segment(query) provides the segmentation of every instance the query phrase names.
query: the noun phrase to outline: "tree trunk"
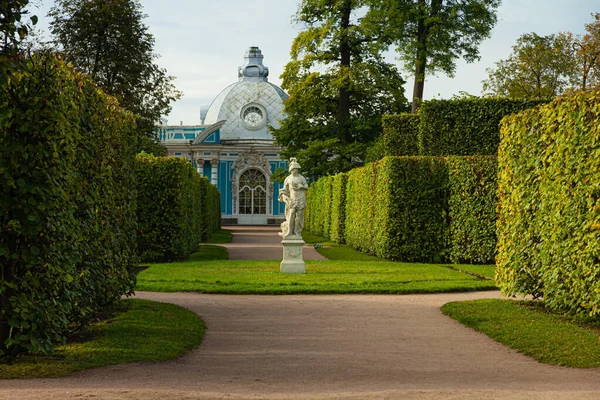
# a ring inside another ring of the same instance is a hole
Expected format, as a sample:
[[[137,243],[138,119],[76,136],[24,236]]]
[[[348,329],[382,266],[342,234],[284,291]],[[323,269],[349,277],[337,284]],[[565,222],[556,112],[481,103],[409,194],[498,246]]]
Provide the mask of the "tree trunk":
[[[426,21],[437,15],[441,10],[443,4],[443,0],[432,0],[430,10],[428,13],[426,0],[418,0],[420,16],[418,20],[417,31],[417,51],[415,63],[415,73],[411,112],[416,113],[420,103],[423,99],[425,75],[427,64],[427,41],[430,29],[433,23],[427,23]]]
[[[340,71],[344,74],[346,74],[350,68],[351,54],[348,34],[348,30],[350,23],[350,17],[352,9],[352,4],[351,0],[344,0],[341,19],[340,53]],[[339,91],[339,99],[338,120],[342,136],[347,144],[351,141],[349,128],[350,108],[350,92],[346,86],[343,83]]]

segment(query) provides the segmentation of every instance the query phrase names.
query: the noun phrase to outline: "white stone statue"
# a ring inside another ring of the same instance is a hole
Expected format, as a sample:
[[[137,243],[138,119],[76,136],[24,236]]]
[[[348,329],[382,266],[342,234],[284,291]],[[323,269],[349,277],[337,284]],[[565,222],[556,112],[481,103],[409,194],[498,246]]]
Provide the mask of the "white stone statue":
[[[281,224],[282,232],[278,234],[284,238],[301,238],[301,234],[304,224],[304,211],[306,207],[306,191],[308,187],[307,181],[303,176],[299,174],[300,165],[295,158],[291,158],[289,166],[290,175],[285,179],[282,190],[280,188],[278,199],[286,204],[285,213],[286,221]]]

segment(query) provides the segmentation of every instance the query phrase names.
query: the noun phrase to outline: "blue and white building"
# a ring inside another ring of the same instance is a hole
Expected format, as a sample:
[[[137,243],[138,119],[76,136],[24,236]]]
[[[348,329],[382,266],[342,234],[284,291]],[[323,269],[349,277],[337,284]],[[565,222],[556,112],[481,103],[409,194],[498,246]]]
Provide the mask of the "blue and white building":
[[[274,144],[274,140],[267,127],[279,128],[279,121],[285,118],[282,102],[287,96],[281,88],[268,82],[268,68],[263,65],[263,55],[258,47],[250,47],[244,57],[244,64],[238,68],[238,81],[225,88],[214,100],[209,108],[200,111],[200,124],[191,126],[170,126],[163,123],[157,127],[160,142],[167,147],[169,156],[188,158],[199,173],[209,178],[218,188],[221,194],[221,209],[224,224],[279,224],[284,218],[284,204],[276,199],[281,185],[270,180],[272,173],[278,168],[287,168],[287,162],[280,159],[280,148]]]

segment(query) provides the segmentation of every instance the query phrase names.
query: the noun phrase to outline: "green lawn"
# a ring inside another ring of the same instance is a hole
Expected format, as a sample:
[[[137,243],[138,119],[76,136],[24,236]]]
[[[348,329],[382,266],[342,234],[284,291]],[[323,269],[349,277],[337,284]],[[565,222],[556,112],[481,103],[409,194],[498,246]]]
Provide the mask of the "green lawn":
[[[600,321],[584,321],[547,312],[539,302],[523,302],[507,300],[486,299],[480,300],[448,303],[442,307],[442,312],[467,326],[486,334],[495,340],[541,362],[571,367],[600,367]]]
[[[111,365],[142,361],[161,361],[175,358],[200,345],[204,332],[204,323],[196,314],[184,308],[175,305],[136,299],[120,301],[113,309],[110,317],[86,328],[75,337],[71,338],[66,345],[58,347],[55,352],[47,356],[37,355],[19,355],[11,365],[0,364],[0,379],[61,377],[80,370]]]
[[[297,294],[354,293],[385,293],[398,294],[488,290],[496,288],[493,281],[478,279],[470,275],[439,265],[401,263],[385,261],[344,261],[340,260],[306,261],[307,274],[282,274],[279,270],[281,264],[277,261],[240,261],[236,260],[222,261],[217,260],[207,261],[197,260],[164,264],[155,264],[139,274],[136,290],[165,292],[190,291],[205,293],[248,294]]]
[[[211,237],[205,242],[209,244],[226,243],[230,243],[232,240],[232,233],[230,230],[222,229],[221,230],[214,232],[211,236]]]

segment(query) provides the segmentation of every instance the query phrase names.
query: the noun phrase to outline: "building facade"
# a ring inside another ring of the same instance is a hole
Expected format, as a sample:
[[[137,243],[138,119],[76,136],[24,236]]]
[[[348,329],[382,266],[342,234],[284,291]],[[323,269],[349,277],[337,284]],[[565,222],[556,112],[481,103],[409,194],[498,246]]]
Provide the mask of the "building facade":
[[[283,111],[283,101],[287,96],[281,88],[268,82],[268,68],[263,65],[263,55],[258,47],[250,47],[244,57],[244,64],[238,68],[238,81],[224,89],[214,100],[209,108],[200,112],[200,124],[191,126],[172,126],[162,123],[157,128],[159,140],[167,147],[169,156],[186,157],[200,174],[209,178],[218,188],[221,194],[221,209],[224,224],[258,225],[280,223],[284,218],[284,204],[277,199],[281,185],[271,180],[271,175],[279,168],[287,168],[287,162],[280,159],[280,148],[276,146],[268,127],[278,128],[281,120],[285,118]]]

